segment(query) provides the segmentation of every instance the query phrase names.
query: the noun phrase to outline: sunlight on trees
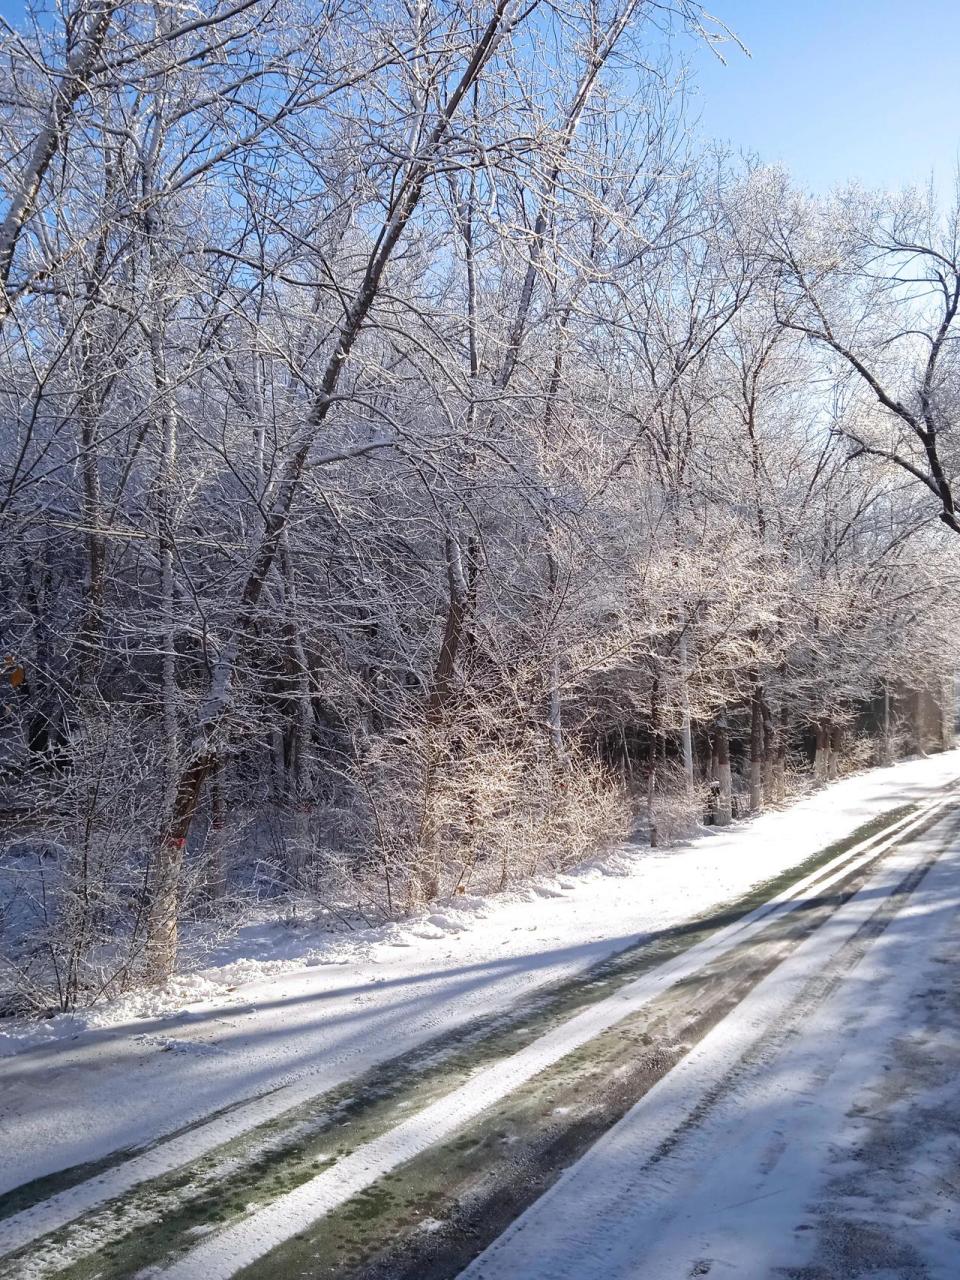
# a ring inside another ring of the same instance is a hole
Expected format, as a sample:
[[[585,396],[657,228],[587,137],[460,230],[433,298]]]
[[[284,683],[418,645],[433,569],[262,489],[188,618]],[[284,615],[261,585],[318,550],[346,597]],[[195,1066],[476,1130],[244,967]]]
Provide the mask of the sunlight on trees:
[[[466,5],[246,0],[154,5],[78,0],[0,35],[2,549],[4,934],[9,1007],[71,1005],[175,968],[183,920],[232,917],[252,896],[290,892],[375,922],[454,892],[498,890],[538,870],[565,867],[638,826],[653,844],[778,803],[800,785],[951,740],[957,603],[956,472],[958,221],[920,195],[800,197],[783,174],[690,149],[680,78],[650,51],[729,35],[692,1]]]

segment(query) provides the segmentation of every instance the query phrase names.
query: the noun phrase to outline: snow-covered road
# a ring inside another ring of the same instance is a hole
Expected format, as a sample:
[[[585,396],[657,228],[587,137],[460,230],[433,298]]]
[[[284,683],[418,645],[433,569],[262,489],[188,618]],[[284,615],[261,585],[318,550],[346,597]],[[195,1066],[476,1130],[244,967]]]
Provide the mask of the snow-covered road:
[[[857,930],[876,908],[877,882],[870,883],[762,982],[576,1164],[463,1273],[463,1280],[679,1280],[702,1276],[794,1280],[955,1280],[960,1272],[960,987],[960,840],[955,838],[883,931],[871,938],[852,968],[845,965],[837,936]],[[890,885],[918,851],[916,846],[886,865],[880,879]]]
[[[200,1150],[262,1117],[346,1081],[372,1065],[618,952],[646,934],[662,931],[735,898],[902,803],[921,800],[960,774],[960,752],[955,751],[847,779],[784,810],[669,851],[626,848],[579,872],[485,901],[458,902],[419,920],[370,931],[362,937],[332,935],[311,939],[302,957],[260,966],[265,976],[239,984],[237,974],[256,975],[257,965],[232,965],[204,974],[205,999],[155,1016],[134,1017],[127,1001],[79,1022],[56,1018],[44,1032],[20,1025],[0,1030],[0,1112],[3,1150],[17,1154],[0,1165],[0,1191],[201,1122],[215,1111],[279,1089],[253,1112],[224,1118],[207,1136],[197,1135],[190,1150]]]
[[[907,851],[894,859],[817,935],[835,949],[877,910],[877,897],[894,891],[907,868],[914,867],[941,838],[910,834],[929,825],[929,814],[924,812],[878,843],[871,841],[863,852],[848,851],[742,917],[709,933],[706,938],[588,1007],[514,1053],[477,1072],[461,1086],[336,1162],[333,1166],[201,1244],[165,1273],[173,1280],[228,1280],[243,1267],[265,1255],[414,1157],[440,1145],[494,1105],[578,1049],[596,1041],[606,1031],[724,957],[745,949],[752,939],[768,931],[772,920],[802,909],[810,893],[820,897],[864,865],[874,862],[880,851],[911,835]],[[821,939],[816,961],[830,954]],[[952,811],[952,800],[943,810],[938,805],[933,812]]]
[[[875,1054],[913,1051],[939,1080],[920,1039],[901,1045],[906,995],[917,990],[960,900],[960,855],[943,822],[953,831],[960,752],[856,777],[747,826],[662,853],[626,849],[586,872],[355,939],[322,939],[302,963],[273,964],[259,981],[152,1024],[119,1024],[120,1006],[69,1040],[70,1022],[57,1020],[51,1040],[0,1060],[0,1092],[7,1184],[77,1166],[0,1202],[0,1274],[5,1278],[101,1275],[116,1280],[142,1271],[188,1277],[293,1277],[325,1250],[337,1276],[341,1260],[386,1249],[378,1274],[410,1280],[429,1256],[432,1276],[452,1276],[597,1137],[601,1140],[468,1271],[470,1278],[717,1275],[752,1223],[752,1205],[778,1201],[737,1274],[760,1276],[792,1228],[825,1277],[820,1255],[851,1237],[846,1219],[815,1217],[814,1190],[833,1174],[821,1147],[840,1126]],[[939,1169],[952,1153],[939,1134],[920,1163]],[[850,834],[885,813],[886,830],[851,846]],[[723,1161],[711,1166],[713,1149],[736,1153],[736,1200]],[[446,1226],[425,1209],[440,1188],[449,1203]],[[390,1181],[402,1187],[395,1230],[389,1226]],[[844,1054],[842,1030],[857,1027],[856,1052]],[[165,1135],[155,1146],[126,1154],[117,1148]],[[78,1164],[113,1152],[103,1168]],[[793,1149],[790,1136],[799,1124],[806,1140]],[[918,807],[890,824],[904,803]]]

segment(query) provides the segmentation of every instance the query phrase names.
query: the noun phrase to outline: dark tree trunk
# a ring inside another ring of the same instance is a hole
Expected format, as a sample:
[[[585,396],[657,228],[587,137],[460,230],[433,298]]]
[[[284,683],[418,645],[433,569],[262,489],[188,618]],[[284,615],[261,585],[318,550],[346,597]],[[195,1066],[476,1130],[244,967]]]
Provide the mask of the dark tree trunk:
[[[751,701],[750,769],[749,773],[750,793],[750,812],[757,812],[762,808],[763,800],[764,747],[763,704],[763,686],[755,681]]]
[[[825,781],[828,775],[828,765],[830,746],[830,734],[829,725],[825,722],[818,722],[816,729],[816,742],[814,762],[814,776],[821,781]]]

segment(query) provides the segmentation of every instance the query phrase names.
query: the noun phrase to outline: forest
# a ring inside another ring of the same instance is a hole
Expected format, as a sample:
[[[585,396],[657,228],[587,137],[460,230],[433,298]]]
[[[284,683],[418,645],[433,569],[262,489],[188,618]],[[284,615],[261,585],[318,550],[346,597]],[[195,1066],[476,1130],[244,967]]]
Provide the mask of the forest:
[[[691,120],[685,52],[699,41],[723,58],[738,38],[693,0],[62,0],[0,25],[0,675],[0,1012],[73,1007],[173,973],[198,921],[226,929],[253,900],[306,901],[344,925],[385,922],[440,898],[497,891],[628,837],[664,846],[704,823],[720,827],[844,773],[953,743],[960,518],[951,482],[959,464],[960,206],[932,190],[806,192],[783,170],[702,142]]]

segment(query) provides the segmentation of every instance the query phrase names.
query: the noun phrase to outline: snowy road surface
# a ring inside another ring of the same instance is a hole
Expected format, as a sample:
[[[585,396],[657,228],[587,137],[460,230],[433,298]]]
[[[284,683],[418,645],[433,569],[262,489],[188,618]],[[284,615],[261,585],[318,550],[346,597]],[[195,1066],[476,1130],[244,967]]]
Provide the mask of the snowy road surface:
[[[75,1033],[70,1021],[54,1020],[51,1044],[36,1044],[37,1030],[0,1028],[0,1072],[0,1130],[5,1148],[18,1156],[0,1163],[0,1193],[20,1183],[196,1123],[214,1111],[285,1085],[299,1084],[294,1097],[322,1091],[453,1026],[505,1005],[537,987],[583,969],[652,931],[663,930],[730,900],[895,806],[924,798],[960,774],[960,750],[852,777],[785,810],[672,850],[626,850],[578,874],[553,879],[491,901],[446,909],[412,925],[391,926],[357,942],[342,935],[319,942],[305,964],[229,989],[236,966],[229,967],[210,997],[150,1018],[126,1018],[122,1008],[105,1011],[104,1025]]]
[[[463,1274],[463,1280],[675,1280],[702,1276],[818,1280],[957,1280],[960,1265],[960,843],[956,838],[849,973],[830,966],[835,930],[869,915],[872,888],[843,908],[764,981]]]
[[[743,947],[752,938],[767,929],[775,908],[787,913],[806,900],[807,881],[817,883],[816,893],[823,893],[877,854],[873,847],[858,856],[838,855],[836,868],[823,867],[781,895],[687,949],[670,961],[617,990],[521,1049],[477,1073],[462,1085],[284,1196],[204,1242],[165,1273],[173,1280],[224,1280],[346,1202],[387,1174],[465,1127],[468,1122],[560,1060],[592,1042],[608,1029],[719,959]],[[818,964],[849,928],[857,929],[876,909],[876,893],[893,890],[902,875],[901,861],[894,860],[881,876],[871,880],[852,903],[825,926],[819,936]],[[924,843],[914,842],[904,864],[913,866]],[[925,821],[917,818],[904,831]]]
[[[682,922],[738,897],[902,803],[925,802],[960,773],[959,752],[849,780],[752,825],[660,854],[624,851],[599,868],[348,943],[331,940],[302,963],[168,1018],[99,1027],[30,1047],[0,1062],[1,1190],[106,1155],[109,1165],[57,1176],[0,1212],[0,1278],[169,1276],[301,1276],[452,1277],[570,1163],[576,1163],[464,1273],[471,1277],[796,1276],[798,1280],[955,1276],[939,1255],[960,1246],[952,1219],[960,1128],[949,1088],[960,1054],[952,936],[960,892],[960,852],[941,824],[905,842],[888,835],[816,864],[806,896],[795,873],[784,920],[712,922],[704,937]],[[489,1012],[514,1008],[513,1023],[481,1025],[477,1040],[453,1046],[436,1038]],[[652,939],[629,966],[604,977],[596,963],[630,945],[640,933]],[[900,1270],[857,1271],[850,1258],[900,1258]],[[390,1059],[423,1043],[423,1059],[390,1074]],[[141,1154],[116,1150],[185,1127]],[[590,966],[592,977],[565,991],[551,985]],[[535,989],[546,991],[544,1007],[528,1004]]]

